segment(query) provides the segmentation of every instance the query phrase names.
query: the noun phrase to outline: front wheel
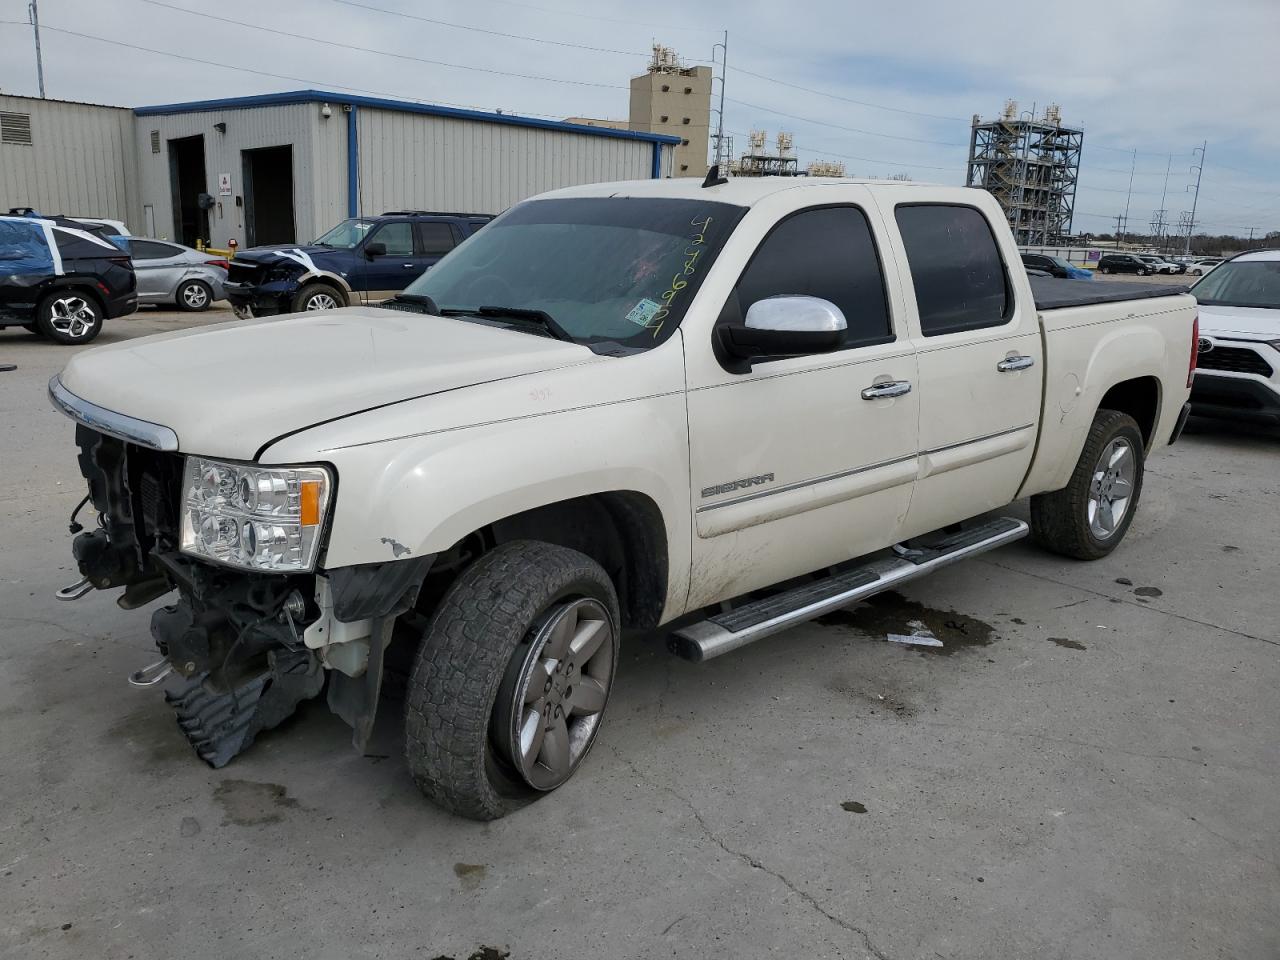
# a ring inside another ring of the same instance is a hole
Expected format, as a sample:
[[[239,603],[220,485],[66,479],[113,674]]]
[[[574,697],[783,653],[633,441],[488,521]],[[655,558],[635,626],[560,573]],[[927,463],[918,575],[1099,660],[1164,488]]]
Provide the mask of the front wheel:
[[[1198,269],[1194,269],[1189,271],[1189,276],[1200,276],[1202,271]]]
[[[1101,559],[1114,550],[1123,539],[1136,513],[1144,478],[1144,439],[1136,421],[1129,415],[1114,410],[1100,410],[1095,417],[1079,459],[1066,488],[1031,497],[1031,533],[1040,545],[1056,553],[1082,560]]]
[[[292,312],[296,313],[332,309],[347,306],[346,297],[334,287],[324,283],[311,283],[303,286],[294,297],[292,303]]]
[[[57,343],[65,345],[76,345],[90,342],[99,334],[103,321],[103,311],[91,297],[72,290],[67,290],[48,295],[37,307],[37,327],[40,333]]]
[[[598,563],[577,551],[536,541],[516,541],[499,546],[466,569],[442,600],[416,656],[406,697],[406,759],[413,777],[425,795],[449,811],[476,820],[494,820],[563,785],[579,767],[597,736],[613,681],[619,646],[619,609],[615,588]]]
[[[1137,271],[1138,276],[1147,276],[1149,271],[1144,268],[1142,268]]]
[[[208,309],[213,300],[211,288],[201,280],[191,280],[183,283],[178,289],[176,296],[176,302],[180,309],[190,312],[201,312]]]

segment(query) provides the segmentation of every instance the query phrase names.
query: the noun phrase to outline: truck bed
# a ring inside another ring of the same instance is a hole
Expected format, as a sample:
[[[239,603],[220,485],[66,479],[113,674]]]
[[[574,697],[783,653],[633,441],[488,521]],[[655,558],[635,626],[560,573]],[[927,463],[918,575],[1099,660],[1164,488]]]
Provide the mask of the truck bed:
[[[1172,296],[1187,293],[1187,285],[1124,281],[1095,281],[1034,277],[1029,277],[1037,310],[1050,310],[1089,305]]]

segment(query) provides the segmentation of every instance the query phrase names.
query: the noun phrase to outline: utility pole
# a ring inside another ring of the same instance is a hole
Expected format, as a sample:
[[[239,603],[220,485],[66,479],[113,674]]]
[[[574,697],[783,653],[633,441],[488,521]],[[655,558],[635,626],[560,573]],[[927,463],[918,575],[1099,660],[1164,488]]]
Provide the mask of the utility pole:
[[[29,7],[29,19],[33,27],[38,80],[39,98],[45,98],[45,93],[38,13],[38,0],[30,0]]]
[[[1129,217],[1130,205],[1134,175],[1136,168],[1136,148],[1134,149],[1131,166],[1131,172],[1124,214],[1124,221],[1127,230],[1127,221]]]
[[[1195,217],[1207,146],[1207,140],[1202,143],[1202,146],[1193,150],[1193,157],[1197,149],[1200,153],[1200,164],[1193,164],[1191,168],[1197,170],[1197,178],[1193,198],[1193,203],[1184,249],[1184,255],[1188,255],[1190,251],[1191,237],[1194,227]]]
[[[716,147],[715,165],[721,165],[722,150],[724,143],[723,125],[724,117],[725,89],[725,79],[727,67],[727,51],[728,33],[725,29],[722,43],[713,45],[713,63],[715,59],[715,51],[718,46],[721,51],[720,63],[721,67],[721,74],[720,79],[721,85],[718,114],[717,131],[715,135]],[[721,176],[725,175],[728,159],[726,155],[725,159],[725,167],[721,169]]]
[[[1117,252],[1119,250],[1122,240],[1122,224],[1126,219],[1126,214],[1117,214],[1117,221],[1115,239]]]
[[[1252,249],[1252,244],[1255,228],[1251,226],[1249,229],[1249,235],[1246,249]]]
[[[1166,175],[1162,192],[1162,197],[1159,215],[1160,224],[1157,233],[1157,240],[1160,245],[1161,252],[1165,251],[1165,239],[1164,235],[1166,208],[1166,200],[1168,183],[1171,169],[1172,155],[1168,155]]]

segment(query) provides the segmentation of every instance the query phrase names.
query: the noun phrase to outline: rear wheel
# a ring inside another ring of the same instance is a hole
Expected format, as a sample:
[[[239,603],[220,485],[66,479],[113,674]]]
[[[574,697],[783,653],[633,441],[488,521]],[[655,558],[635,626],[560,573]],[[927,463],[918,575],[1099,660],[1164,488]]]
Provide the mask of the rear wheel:
[[[1137,272],[1138,276],[1147,276],[1149,272],[1147,268],[1139,268]]]
[[[449,811],[477,820],[494,820],[561,786],[577,770],[597,736],[618,660],[619,610],[615,590],[607,574],[595,561],[576,551],[535,541],[519,541],[501,545],[468,568],[443,598],[417,654],[406,697],[406,757],[411,772],[423,793]]]
[[[312,311],[333,309],[347,306],[346,297],[334,287],[328,284],[316,282],[304,285],[295,295],[292,302],[292,312],[296,313]]]
[[[64,290],[49,295],[38,304],[36,322],[39,332],[55,342],[66,345],[89,343],[99,334],[103,321],[103,310],[91,296],[72,290]]]
[[[1056,553],[1083,560],[1099,559],[1113,551],[1124,538],[1136,512],[1143,484],[1145,444],[1137,422],[1129,415],[1114,410],[1100,410],[1095,417],[1078,462],[1066,487],[1061,490],[1033,496],[1031,500],[1031,523],[1033,536],[1039,544]]]
[[[1111,268],[1107,267],[1101,267],[1100,272],[1105,275],[1111,274]]]
[[[180,309],[191,312],[201,312],[208,309],[213,299],[211,288],[201,280],[190,280],[183,283],[177,290],[176,301]]]

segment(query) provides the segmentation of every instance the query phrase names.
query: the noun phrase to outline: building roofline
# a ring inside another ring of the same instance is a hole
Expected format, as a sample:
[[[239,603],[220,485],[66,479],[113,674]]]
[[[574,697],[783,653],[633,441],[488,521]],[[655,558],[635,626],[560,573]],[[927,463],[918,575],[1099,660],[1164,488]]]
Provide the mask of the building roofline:
[[[681,142],[681,137],[567,123],[508,114],[447,107],[437,105],[308,89],[304,90],[251,96],[136,107],[133,112],[140,117],[192,112],[212,112],[230,109],[315,103],[349,104],[353,106],[542,129],[593,136],[632,140],[673,146]]]
[[[80,106],[88,106],[116,110],[129,111],[133,108],[109,104],[86,101],[82,101],[22,94],[0,90],[0,97],[32,101],[36,103],[49,104],[49,103]]]

